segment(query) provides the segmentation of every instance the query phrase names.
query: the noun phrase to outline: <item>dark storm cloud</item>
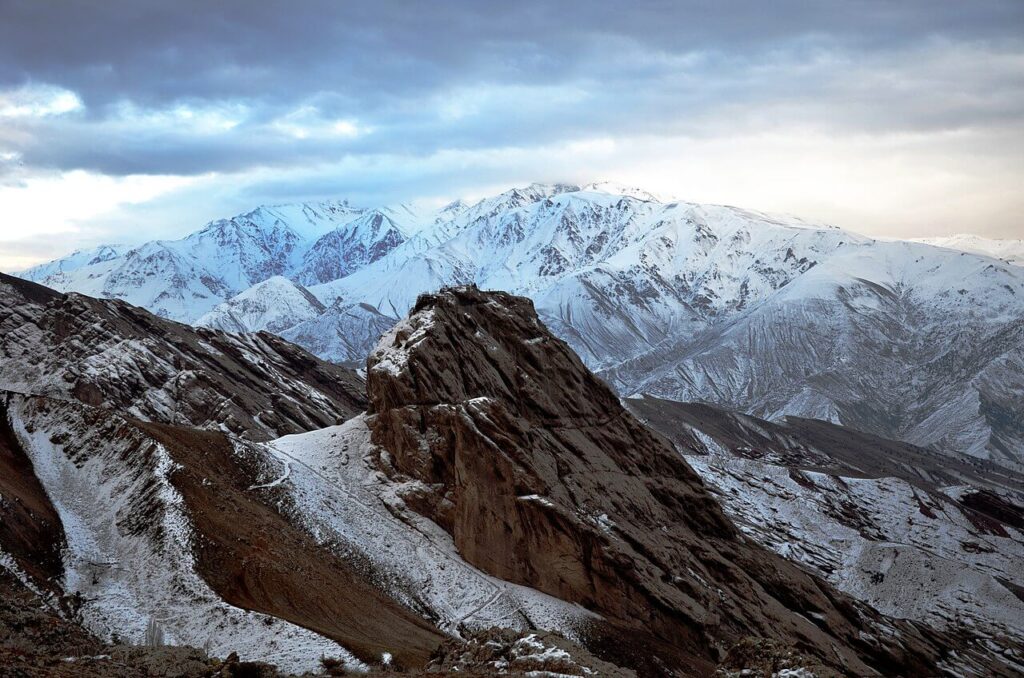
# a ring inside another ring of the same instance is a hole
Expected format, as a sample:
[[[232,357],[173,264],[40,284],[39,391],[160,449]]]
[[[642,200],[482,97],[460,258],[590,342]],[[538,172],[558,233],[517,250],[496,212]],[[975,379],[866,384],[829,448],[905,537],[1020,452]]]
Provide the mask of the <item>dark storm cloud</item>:
[[[380,154],[428,155],[442,150],[531,145],[604,134],[705,134],[726,122],[735,126],[776,121],[870,129],[913,130],[1004,123],[1020,119],[1024,92],[1020,60],[1024,4],[1016,0],[975,3],[915,2],[457,2],[158,2],[138,1],[52,2],[0,0],[0,90],[48,85],[74,92],[83,107],[69,114],[0,119],[0,152],[15,153],[25,166],[49,169],[82,168],[108,174],[236,172],[252,167],[281,167]],[[337,133],[338,122],[355,126],[349,133]],[[992,65],[993,54],[1010,60]]]
[[[367,109],[387,106],[393,100],[457,82],[474,83],[480,80],[524,83],[557,80],[587,72],[590,59],[628,43],[671,55],[709,49],[744,55],[793,39],[821,37],[866,49],[881,49],[936,34],[963,39],[1019,39],[1024,9],[1017,0],[970,3],[927,2],[613,2],[560,0],[556,2],[347,2],[311,0],[300,2],[107,0],[54,2],[3,0],[0,27],[0,78],[9,85],[32,79],[56,83],[78,92],[90,107],[126,98],[149,105],[187,98],[227,98],[294,99],[326,90]]]

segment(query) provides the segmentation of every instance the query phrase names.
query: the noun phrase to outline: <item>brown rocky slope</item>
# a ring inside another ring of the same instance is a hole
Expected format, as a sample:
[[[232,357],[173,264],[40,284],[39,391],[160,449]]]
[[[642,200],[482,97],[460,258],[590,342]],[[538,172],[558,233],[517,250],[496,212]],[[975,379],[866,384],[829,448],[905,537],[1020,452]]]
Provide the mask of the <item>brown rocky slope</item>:
[[[779,641],[848,674],[933,675],[948,649],[928,628],[884,619],[813,576],[743,538],[680,456],[626,412],[613,392],[585,368],[575,354],[540,323],[529,300],[468,287],[421,296],[409,319],[386,336],[368,361],[369,423],[383,469],[396,479],[416,478],[427,488],[408,492],[404,499],[448,530],[465,560],[491,574],[585,605],[608,620],[591,630],[590,646],[612,660],[652,673],[662,669],[695,675],[710,673],[729,647],[747,636]]]

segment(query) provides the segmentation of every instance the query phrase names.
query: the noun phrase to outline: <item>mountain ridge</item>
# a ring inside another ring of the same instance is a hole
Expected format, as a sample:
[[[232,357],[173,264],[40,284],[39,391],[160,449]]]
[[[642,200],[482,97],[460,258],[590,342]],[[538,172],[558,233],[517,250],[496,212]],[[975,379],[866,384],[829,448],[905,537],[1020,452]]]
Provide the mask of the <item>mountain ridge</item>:
[[[444,207],[400,206],[363,209],[336,202],[325,207],[261,208],[234,221],[281,233],[282,215],[322,231],[321,239],[267,258],[273,239],[249,259],[268,277],[283,273],[317,298],[325,310],[304,312],[275,325],[276,331],[325,357],[348,364],[361,362],[389,322],[402,318],[420,293],[467,282],[531,296],[545,322],[624,396],[644,392],[676,399],[708,402],[770,418],[795,415],[839,421],[883,436],[994,459],[1018,469],[1024,464],[1024,422],[1012,414],[1022,409],[1020,374],[1024,358],[1014,342],[1015,324],[1024,314],[1024,268],[985,256],[922,244],[871,239],[839,228],[732,207],[661,201],[638,189],[536,183],[469,203],[457,201]],[[159,312],[186,314],[196,323],[239,330],[266,329],[266,311],[279,302],[263,282],[239,291],[227,275],[215,276],[174,248],[153,246],[157,252],[122,255],[116,272],[109,260],[49,277],[60,287],[127,298]],[[207,256],[240,276],[241,258]],[[239,305],[265,308],[250,320],[237,321]],[[111,280],[124,282],[124,290],[106,289]]]

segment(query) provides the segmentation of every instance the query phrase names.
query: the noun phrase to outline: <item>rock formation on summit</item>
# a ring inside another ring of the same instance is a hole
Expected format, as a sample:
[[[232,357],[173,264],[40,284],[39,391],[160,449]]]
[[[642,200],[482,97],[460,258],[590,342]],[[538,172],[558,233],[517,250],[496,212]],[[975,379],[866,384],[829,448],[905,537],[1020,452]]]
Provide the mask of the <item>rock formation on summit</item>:
[[[791,564],[742,538],[683,458],[626,412],[613,392],[587,370],[575,354],[540,323],[529,299],[467,287],[421,296],[408,320],[395,327],[368,359],[369,424],[382,468],[394,479],[419,481],[406,484],[405,501],[449,531],[465,560],[491,574],[585,606],[605,618],[588,631],[591,649],[603,648],[606,657],[652,672],[660,666],[695,674],[709,673],[733,643],[750,636],[780,641],[848,673],[924,674],[933,673],[945,650],[928,630],[884,619]]]

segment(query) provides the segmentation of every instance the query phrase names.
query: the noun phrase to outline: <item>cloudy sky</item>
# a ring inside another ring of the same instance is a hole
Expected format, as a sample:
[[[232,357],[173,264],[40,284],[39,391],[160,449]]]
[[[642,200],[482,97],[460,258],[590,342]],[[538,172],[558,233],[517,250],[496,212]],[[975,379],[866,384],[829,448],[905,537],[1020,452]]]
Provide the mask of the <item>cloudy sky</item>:
[[[210,220],[264,204],[344,196],[360,204],[476,196],[532,181],[618,181],[686,199],[787,212],[876,235],[917,236],[972,232],[995,237],[1024,237],[1024,3],[1019,0],[962,2],[678,1],[363,2],[225,0],[202,2],[0,0],[0,268],[12,269],[56,256],[76,247],[184,235]]]

